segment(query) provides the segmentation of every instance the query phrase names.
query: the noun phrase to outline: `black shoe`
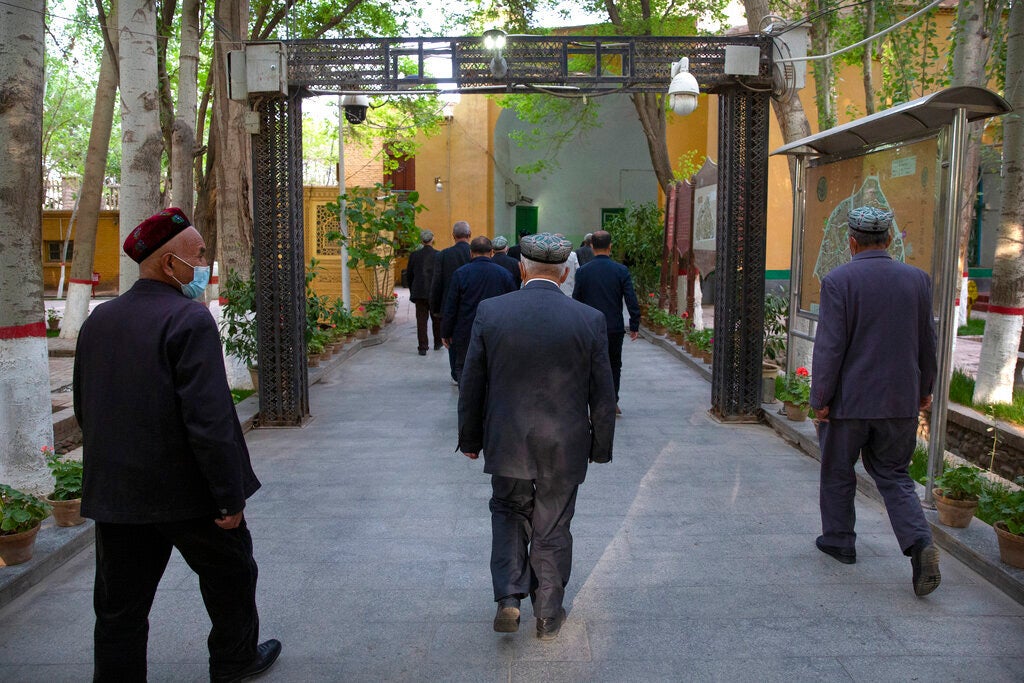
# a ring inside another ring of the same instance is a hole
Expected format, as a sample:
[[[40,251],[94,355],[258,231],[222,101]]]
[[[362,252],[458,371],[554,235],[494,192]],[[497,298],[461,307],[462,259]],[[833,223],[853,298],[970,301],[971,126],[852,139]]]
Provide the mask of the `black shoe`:
[[[233,673],[220,675],[211,675],[211,683],[234,683],[257,675],[266,671],[274,664],[281,652],[282,647],[280,641],[273,638],[257,645],[257,656],[255,660],[245,667]]]
[[[926,596],[939,586],[941,579],[939,568],[939,551],[930,541],[918,540],[911,549],[911,558],[913,573],[913,586],[915,594],[919,597]]]
[[[418,354],[421,356],[426,356],[427,354],[427,350],[425,349],[418,349]]]
[[[560,608],[559,614],[555,617],[541,618],[536,618],[537,630],[537,638],[544,640],[553,640],[558,636],[560,629],[566,618],[566,613],[564,608]]]
[[[510,596],[506,596],[498,601],[497,611],[493,625],[494,631],[504,633],[513,633],[518,631],[520,620],[520,599]]]
[[[433,350],[439,350],[443,348],[443,344],[439,343],[435,343],[433,347]]]
[[[851,548],[846,548],[825,544],[822,539],[824,538],[820,536],[816,539],[816,547],[822,552],[831,556],[838,561],[845,564],[854,564],[856,561],[856,551]]]

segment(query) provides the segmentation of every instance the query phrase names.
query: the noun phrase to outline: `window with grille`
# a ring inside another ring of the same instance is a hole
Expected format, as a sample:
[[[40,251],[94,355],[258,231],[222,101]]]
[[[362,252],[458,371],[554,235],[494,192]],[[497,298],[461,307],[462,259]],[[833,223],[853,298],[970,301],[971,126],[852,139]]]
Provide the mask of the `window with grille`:
[[[339,231],[339,224],[337,215],[327,209],[327,204],[322,204],[316,207],[315,213],[316,235],[316,251],[318,255],[336,256],[340,255],[340,243],[336,241],[332,241],[327,238],[328,233]]]
[[[61,256],[63,249],[63,241],[46,241],[47,253],[47,260],[53,262],[61,262]],[[67,261],[70,262],[73,258],[73,241],[69,241],[67,248]]]

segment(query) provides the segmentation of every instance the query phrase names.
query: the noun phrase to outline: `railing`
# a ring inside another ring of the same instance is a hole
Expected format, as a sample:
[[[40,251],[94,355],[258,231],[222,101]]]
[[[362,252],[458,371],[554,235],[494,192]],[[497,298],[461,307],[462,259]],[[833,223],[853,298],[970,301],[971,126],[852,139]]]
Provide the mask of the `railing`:
[[[59,180],[44,180],[44,189],[43,210],[72,210],[79,192],[81,181],[76,177],[66,177]],[[105,183],[103,187],[100,210],[117,210],[119,206],[119,195],[120,185],[116,183]]]

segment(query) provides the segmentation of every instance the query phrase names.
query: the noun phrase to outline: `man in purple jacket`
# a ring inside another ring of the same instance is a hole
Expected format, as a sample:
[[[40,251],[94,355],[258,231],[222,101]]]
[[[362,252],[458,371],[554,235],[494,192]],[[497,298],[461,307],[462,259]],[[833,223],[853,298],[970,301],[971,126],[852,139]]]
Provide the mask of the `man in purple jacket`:
[[[893,260],[886,251],[891,241],[892,213],[871,207],[861,207],[848,212],[850,262],[832,270],[822,281],[819,320],[814,346],[810,403],[816,414],[821,454],[820,504],[823,534],[816,539],[818,549],[846,565],[856,562],[854,523],[856,483],[854,464],[860,455],[883,497],[900,549],[911,558],[915,595],[925,596],[940,584],[939,555],[907,468],[915,447],[918,413],[929,407],[936,371],[936,339],[932,309],[932,292],[929,275],[918,269]]]

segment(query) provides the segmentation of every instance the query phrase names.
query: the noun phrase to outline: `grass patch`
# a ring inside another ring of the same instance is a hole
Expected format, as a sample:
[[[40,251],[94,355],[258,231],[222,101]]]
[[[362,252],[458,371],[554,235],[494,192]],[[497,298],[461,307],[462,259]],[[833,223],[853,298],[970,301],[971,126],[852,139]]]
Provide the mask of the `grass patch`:
[[[1024,426],[1024,392],[1017,391],[1013,392],[1013,402],[1009,404],[974,404],[973,399],[975,380],[963,370],[957,367],[951,375],[949,398],[951,402],[970,407],[991,417]]]
[[[231,389],[231,393],[233,398],[234,403],[237,404],[254,394],[256,390],[248,389]]]
[[[920,484],[926,485],[927,479],[927,468],[928,454],[926,448],[920,445],[915,448],[908,470],[911,477]]]
[[[969,319],[966,325],[960,326],[957,331],[957,336],[980,336],[984,334],[985,326],[985,319]]]

